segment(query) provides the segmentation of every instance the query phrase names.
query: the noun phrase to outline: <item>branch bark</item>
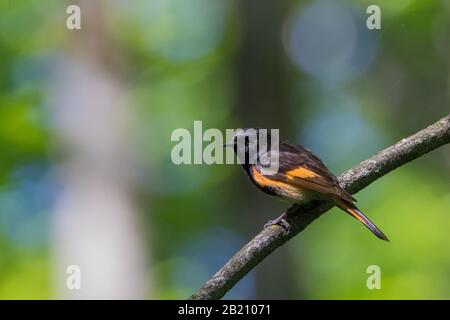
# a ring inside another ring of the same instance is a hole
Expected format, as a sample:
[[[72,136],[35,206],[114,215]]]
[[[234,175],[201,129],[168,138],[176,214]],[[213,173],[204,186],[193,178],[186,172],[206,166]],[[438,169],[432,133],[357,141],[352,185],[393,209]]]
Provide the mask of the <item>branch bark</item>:
[[[291,227],[288,232],[279,226],[275,225],[264,229],[240,250],[209,280],[194,294],[189,298],[195,300],[220,299],[241,279],[260,262],[272,252],[292,238],[304,229],[312,222],[334,206],[330,203],[323,201],[315,201],[305,205],[294,205],[289,208],[287,220]],[[341,186],[352,194],[361,190],[377,179],[397,168],[443,145],[450,143],[450,114],[437,122],[409,137],[404,139],[380,152],[356,166],[348,170],[338,177]]]

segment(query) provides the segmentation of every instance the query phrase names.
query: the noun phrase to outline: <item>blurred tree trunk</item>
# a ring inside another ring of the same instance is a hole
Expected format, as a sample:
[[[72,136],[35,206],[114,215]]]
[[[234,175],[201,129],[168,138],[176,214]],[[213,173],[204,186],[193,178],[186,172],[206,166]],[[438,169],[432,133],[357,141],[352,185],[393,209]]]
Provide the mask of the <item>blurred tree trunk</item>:
[[[54,213],[55,254],[55,268],[58,298],[109,299],[143,299],[146,285],[144,278],[146,255],[140,234],[137,211],[133,203],[129,164],[131,157],[127,137],[132,121],[132,110],[125,98],[126,91],[110,61],[117,51],[108,40],[103,17],[107,8],[105,1],[80,1],[82,17],[82,29],[71,31],[70,53],[58,66],[54,91],[53,111],[56,129],[59,134],[60,149],[65,152],[59,173],[64,185]],[[79,266],[81,271],[81,290],[68,290],[66,283],[68,276],[66,269],[71,265]]]
[[[242,13],[242,42],[238,58],[239,96],[237,113],[236,117],[240,119],[242,124],[247,127],[274,128],[280,129],[280,138],[290,136],[293,130],[293,123],[289,112],[288,97],[290,88],[285,64],[286,60],[282,45],[281,38],[282,23],[290,8],[290,1],[266,1],[263,6],[259,1],[241,1]],[[295,289],[292,268],[292,259],[289,253],[289,246],[275,253],[266,261],[259,265],[256,271],[256,299],[276,299],[282,297],[294,297]],[[247,190],[238,194],[246,196],[239,202],[248,204],[247,216],[238,218],[246,222],[246,230],[248,236],[253,235],[260,230],[267,221],[274,218],[274,214],[280,211],[280,206],[288,207],[288,204],[281,204],[259,191],[247,181],[239,186],[245,185]]]

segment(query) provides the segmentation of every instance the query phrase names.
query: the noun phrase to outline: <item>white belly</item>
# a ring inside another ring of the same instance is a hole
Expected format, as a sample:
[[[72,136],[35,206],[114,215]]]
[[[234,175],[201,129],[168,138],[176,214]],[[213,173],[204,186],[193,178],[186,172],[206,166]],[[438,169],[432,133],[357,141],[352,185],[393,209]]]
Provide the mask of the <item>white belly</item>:
[[[304,189],[300,189],[292,187],[286,188],[278,188],[278,195],[279,197],[292,203],[303,204],[304,204],[313,200],[321,199],[322,198],[320,194],[314,191]]]

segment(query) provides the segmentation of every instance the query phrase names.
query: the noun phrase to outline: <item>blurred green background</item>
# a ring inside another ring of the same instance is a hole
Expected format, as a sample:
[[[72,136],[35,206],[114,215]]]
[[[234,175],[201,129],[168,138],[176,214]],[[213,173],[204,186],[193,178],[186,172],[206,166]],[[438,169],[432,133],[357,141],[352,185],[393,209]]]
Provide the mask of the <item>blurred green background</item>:
[[[203,129],[248,127],[279,128],[281,137],[310,147],[338,174],[395,142],[438,120],[449,112],[450,76],[450,2],[437,0],[367,1],[306,1],[114,0],[108,1],[0,0],[0,299],[95,298],[130,298],[183,299],[190,295],[259,230],[288,206],[256,190],[238,165],[174,165],[171,161],[171,132],[179,127],[193,130],[193,120],[203,120]],[[334,208],[294,239],[266,259],[227,294],[225,298],[252,299],[450,299],[450,153],[447,145],[385,176],[356,195],[361,209],[390,237],[390,244],[378,240],[356,221]],[[372,3],[381,6],[381,30],[366,29],[366,7]],[[81,30],[66,29],[67,5],[78,4],[81,8]],[[75,264],[81,267],[81,290],[66,289],[67,266]],[[369,290],[366,286],[368,265],[381,267],[381,290]]]

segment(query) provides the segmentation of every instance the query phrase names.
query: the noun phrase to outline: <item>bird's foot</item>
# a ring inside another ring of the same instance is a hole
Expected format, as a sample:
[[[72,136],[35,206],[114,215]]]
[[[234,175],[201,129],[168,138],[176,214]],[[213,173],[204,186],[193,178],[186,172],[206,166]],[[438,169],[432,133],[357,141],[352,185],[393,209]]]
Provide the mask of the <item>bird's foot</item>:
[[[285,216],[286,218],[286,212],[277,218],[273,220],[269,220],[264,226],[264,228],[266,228],[274,225],[278,225],[281,226],[287,233],[290,229],[290,224],[286,221]]]

